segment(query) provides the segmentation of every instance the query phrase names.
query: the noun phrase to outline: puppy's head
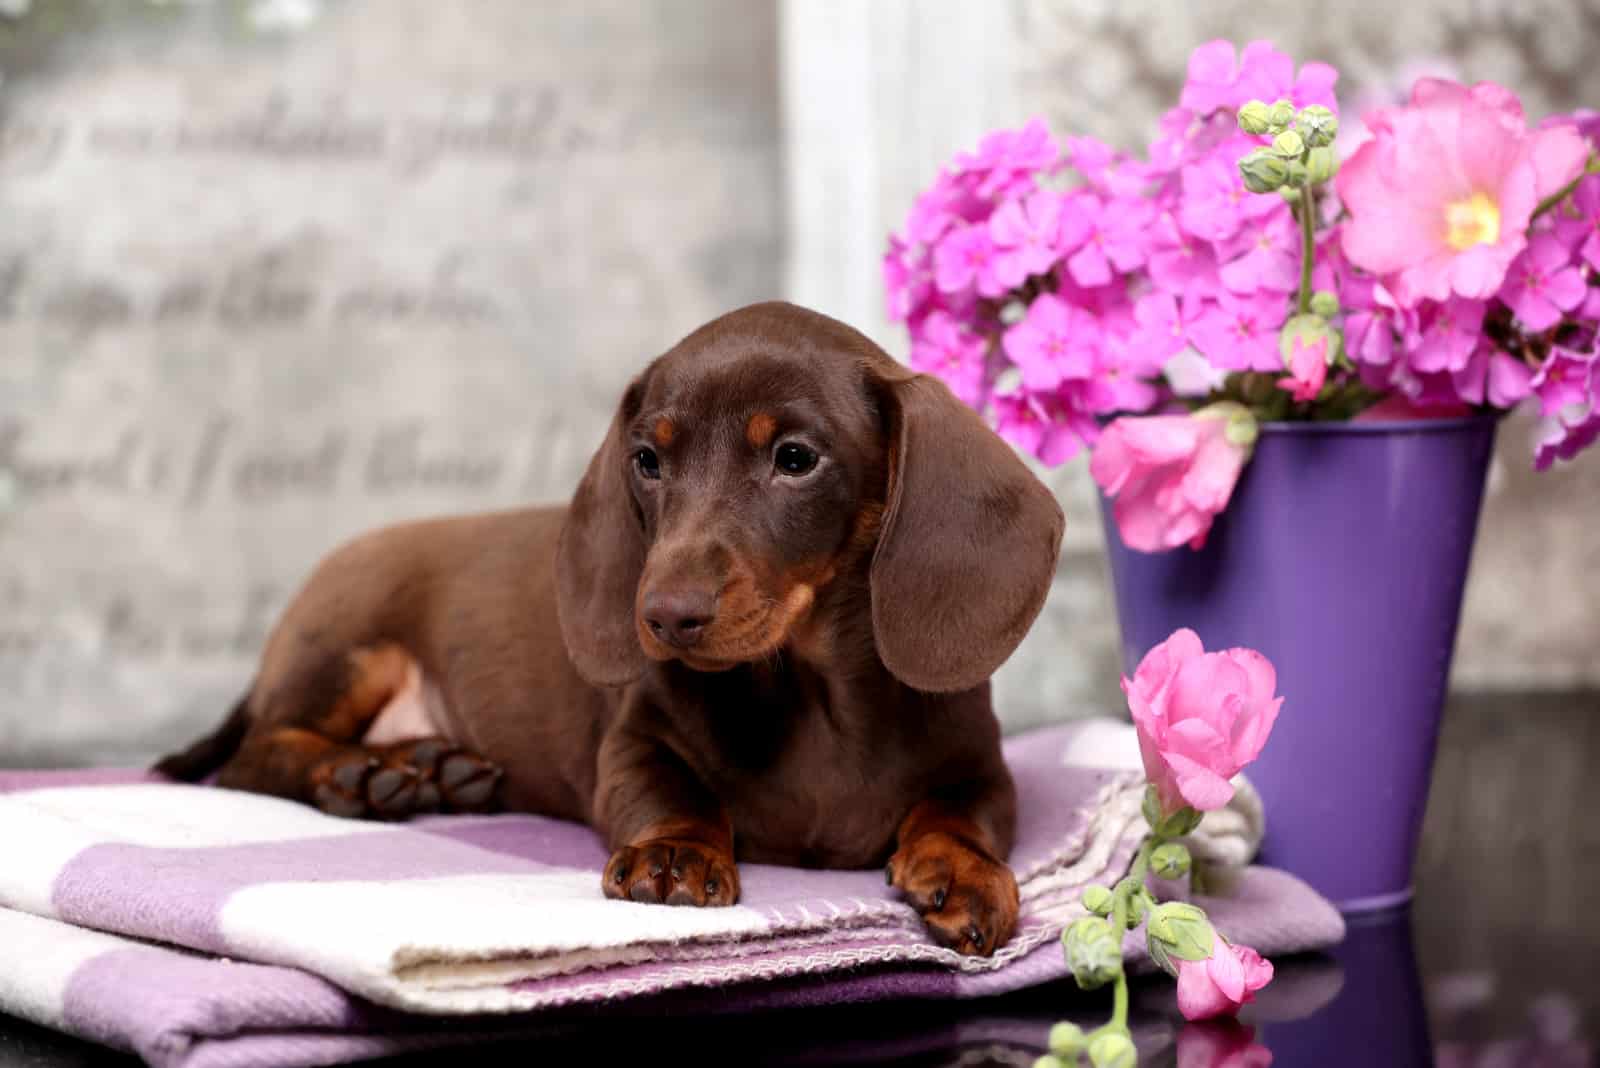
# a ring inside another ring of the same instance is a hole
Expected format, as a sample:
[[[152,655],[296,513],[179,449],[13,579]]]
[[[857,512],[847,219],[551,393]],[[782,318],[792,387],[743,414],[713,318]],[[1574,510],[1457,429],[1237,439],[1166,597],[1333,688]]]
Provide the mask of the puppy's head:
[[[985,680],[1014,649],[1042,605],[1055,565],[1062,528],[1061,509],[1012,451],[938,381],[908,372],[858,332],[828,317],[776,302],[732,312],[693,332],[628,386],[608,433],[575,494],[557,554],[558,603],[564,640],[579,672],[598,685],[621,685],[639,676],[648,660],[679,659],[695,670],[721,670],[768,656],[787,644],[825,587],[870,555],[871,632],[884,665],[910,687],[937,692],[967,689]]]

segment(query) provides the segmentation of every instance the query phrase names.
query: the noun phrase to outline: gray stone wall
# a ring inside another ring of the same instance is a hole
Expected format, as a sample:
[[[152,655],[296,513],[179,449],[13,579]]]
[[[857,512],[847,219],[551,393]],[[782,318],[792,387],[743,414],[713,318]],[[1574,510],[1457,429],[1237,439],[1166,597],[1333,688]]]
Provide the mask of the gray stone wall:
[[[781,257],[774,8],[741,0],[691,0],[687,3],[368,0],[159,3],[41,0],[19,18],[0,20],[0,469],[9,502],[0,513],[0,762],[124,759],[158,750],[215,721],[248,682],[265,626],[317,558],[349,534],[399,518],[564,498],[578,478],[629,375],[680,335],[726,308],[777,295]]]

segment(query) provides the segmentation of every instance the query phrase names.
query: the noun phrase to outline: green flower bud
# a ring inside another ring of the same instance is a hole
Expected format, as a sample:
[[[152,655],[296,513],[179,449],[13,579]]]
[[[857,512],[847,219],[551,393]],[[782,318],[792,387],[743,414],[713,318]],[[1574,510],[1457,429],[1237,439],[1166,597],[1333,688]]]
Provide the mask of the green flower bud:
[[[1313,147],[1331,146],[1337,136],[1338,128],[1338,119],[1331,110],[1321,105],[1311,105],[1301,111],[1296,119],[1295,127],[1307,144]]]
[[[1126,919],[1126,925],[1129,930],[1135,929],[1143,922],[1149,911],[1150,903],[1143,891],[1131,895],[1128,901],[1129,906]]]
[[[1109,915],[1113,906],[1113,892],[1102,885],[1095,884],[1088,887],[1083,891],[1082,900],[1085,907],[1096,916],[1104,917]]]
[[[1107,1032],[1098,1036],[1090,1043],[1088,1051],[1091,1063],[1097,1068],[1136,1068],[1137,1058],[1137,1051],[1131,1039],[1127,1035],[1117,1032]]]
[[[1268,110],[1268,120],[1272,127],[1274,133],[1284,130],[1294,122],[1296,113],[1291,101],[1284,99],[1279,99]]]
[[[1293,130],[1285,130],[1274,137],[1270,149],[1272,153],[1286,160],[1298,159],[1305,150],[1306,146],[1300,134]]]
[[[1266,149],[1260,149],[1242,158],[1238,166],[1246,188],[1253,193],[1269,193],[1282,187],[1289,174],[1288,163]]]
[[[1047,1045],[1051,1053],[1063,1058],[1075,1059],[1085,1045],[1085,1034],[1079,1026],[1071,1022],[1063,1021],[1054,1025],[1048,1034]]]
[[[1245,133],[1262,136],[1271,130],[1270,110],[1267,104],[1258,100],[1251,100],[1242,106],[1237,113],[1238,124]]]
[[[1151,870],[1157,877],[1168,880],[1178,879],[1188,874],[1191,866],[1191,857],[1187,848],[1178,842],[1168,842],[1156,848],[1150,858]]]
[[[1062,940],[1067,962],[1080,988],[1087,990],[1097,988],[1113,980],[1122,970],[1120,939],[1112,933],[1110,925],[1101,919],[1084,917],[1069,925],[1063,933]]]
[[[1316,291],[1311,298],[1311,312],[1325,319],[1330,319],[1337,315],[1340,309],[1338,298],[1332,291]]]
[[[1183,902],[1170,902],[1153,909],[1147,924],[1147,940],[1153,958],[1159,946],[1162,957],[1193,961],[1205,960],[1212,955],[1215,936],[1205,912],[1196,906]]]
[[[1320,315],[1313,313],[1293,316],[1287,320],[1280,330],[1279,341],[1280,352],[1285,368],[1292,369],[1295,341],[1299,340],[1302,348],[1313,346],[1323,339],[1329,340],[1325,355],[1330,363],[1334,352],[1333,331],[1326,319]]]
[[[1307,155],[1306,166],[1309,180],[1314,183],[1323,183],[1329,181],[1338,171],[1338,161],[1331,147],[1313,147]]]
[[[1037,1058],[1033,1063],[1032,1068],[1069,1068],[1069,1063],[1076,1063],[1077,1057],[1073,1057],[1071,1062],[1062,1059],[1052,1054],[1046,1054]]]
[[[1226,420],[1225,439],[1231,444],[1248,451],[1257,439],[1259,431],[1256,419],[1251,410],[1243,404],[1232,401],[1221,401],[1197,410],[1193,413],[1196,418],[1214,418]],[[1157,837],[1167,839],[1181,837],[1193,831],[1202,820],[1203,814],[1187,806],[1167,816],[1161,816],[1159,804],[1153,786],[1147,789],[1143,812]]]
[[[1301,196],[1301,190],[1293,185],[1285,185],[1278,190],[1279,195],[1289,204],[1294,204],[1298,202]]]

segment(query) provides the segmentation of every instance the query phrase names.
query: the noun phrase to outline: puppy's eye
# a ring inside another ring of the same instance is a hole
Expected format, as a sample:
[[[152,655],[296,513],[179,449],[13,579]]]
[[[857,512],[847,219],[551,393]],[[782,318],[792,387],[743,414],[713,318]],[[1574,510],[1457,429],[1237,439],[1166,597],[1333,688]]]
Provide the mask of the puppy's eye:
[[[635,464],[641,476],[648,480],[658,480],[661,476],[659,460],[655,452],[648,448],[641,448],[635,452],[634,457]]]
[[[791,441],[780,445],[775,452],[775,465],[780,472],[792,476],[799,476],[809,473],[818,463],[818,453],[803,445]]]

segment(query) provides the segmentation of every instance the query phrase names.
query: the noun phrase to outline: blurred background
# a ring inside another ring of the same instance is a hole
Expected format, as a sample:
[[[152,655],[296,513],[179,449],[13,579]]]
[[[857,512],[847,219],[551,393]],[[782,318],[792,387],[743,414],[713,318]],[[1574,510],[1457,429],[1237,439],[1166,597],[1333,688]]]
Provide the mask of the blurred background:
[[[1600,101],[1600,5],[1591,0],[1364,0],[1339,5],[1010,0],[983,3],[829,0],[572,0],[0,0],[0,763],[135,762],[212,725],[247,684],[266,628],[316,559],[345,537],[390,520],[564,498],[575,483],[628,376],[701,321],[749,301],[785,296],[846,319],[903,358],[905,336],[884,319],[877,263],[887,237],[941,163],[991,129],[1043,114],[1052,126],[1139,148],[1176,94],[1190,49],[1211,37],[1270,38],[1295,57],[1335,63],[1345,112],[1382,99],[1425,68],[1514,85],[1534,116]],[[1600,461],[1533,475],[1527,419],[1505,423],[1478,543],[1453,681],[1457,694],[1585,693],[1600,685]],[[1069,512],[1066,550],[1046,613],[996,684],[1007,727],[1118,709],[1116,627],[1092,490],[1081,459],[1046,474]]]

